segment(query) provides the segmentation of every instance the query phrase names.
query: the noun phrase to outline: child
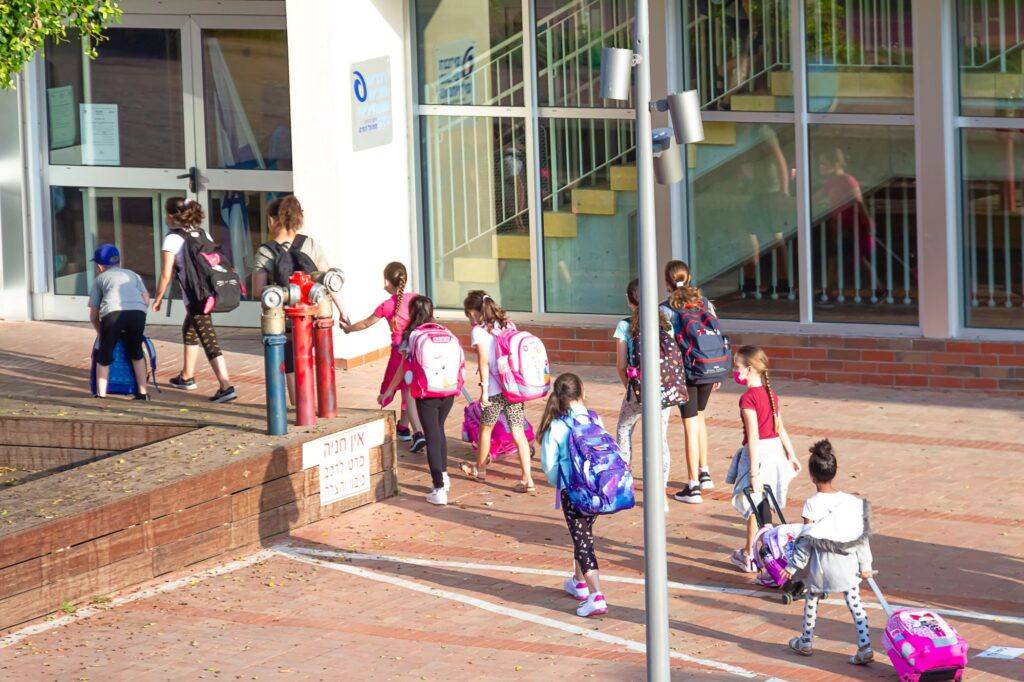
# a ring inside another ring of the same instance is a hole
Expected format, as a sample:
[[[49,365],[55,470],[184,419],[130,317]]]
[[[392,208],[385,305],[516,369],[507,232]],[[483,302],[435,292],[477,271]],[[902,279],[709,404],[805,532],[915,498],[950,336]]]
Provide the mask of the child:
[[[445,433],[445,422],[454,402],[454,396],[426,398],[413,393],[417,412],[424,431],[428,463],[431,475],[433,488],[426,498],[427,502],[437,505],[446,505],[450,486],[447,470],[447,439]],[[434,307],[430,298],[421,295],[414,298],[409,305],[409,321],[403,333],[399,349],[403,357],[403,362],[379,400],[384,403],[390,402],[395,392],[400,384],[411,385],[411,374],[407,372],[411,350],[410,335],[422,325],[434,322]]]
[[[96,398],[106,398],[114,348],[118,340],[123,339],[127,357],[131,360],[137,384],[134,400],[150,401],[146,386],[146,369],[143,345],[146,315],[149,305],[149,296],[141,277],[133,271],[121,268],[119,250],[112,244],[102,244],[95,250],[93,260],[99,273],[93,283],[89,298],[90,320],[98,336],[96,383]]]
[[[570,469],[569,444],[570,428],[562,419],[589,419],[589,412],[584,403],[583,383],[576,375],[567,373],[559,376],[553,384],[540,425],[537,438],[542,447],[541,464],[548,479],[559,492],[560,503],[574,546],[574,575],[564,581],[564,588],[569,595],[581,602],[576,614],[582,617],[606,614],[608,609],[600,584],[597,558],[594,551],[593,524],[596,517],[583,514],[572,505],[567,491],[560,486],[569,479]]]
[[[523,404],[510,402],[503,394],[498,373],[494,333],[505,329],[510,323],[504,310],[485,291],[475,290],[469,292],[464,301],[464,313],[474,326],[472,333],[471,343],[478,356],[480,399],[482,411],[479,438],[479,448],[475,465],[461,463],[460,468],[471,479],[481,482],[485,481],[486,469],[490,454],[491,435],[500,415],[504,413],[518,450],[522,477],[513,489],[517,493],[531,493],[536,491],[530,466],[530,448],[524,429],[525,414]]]
[[[745,548],[736,550],[729,559],[744,572],[756,573],[753,563],[753,544],[757,530],[757,519],[743,493],[748,486],[753,488],[755,504],[763,500],[763,484],[769,484],[781,508],[785,506],[788,484],[801,468],[781,419],[777,394],[771,389],[768,374],[768,360],[763,350],[755,346],[745,346],[736,353],[734,361],[734,380],[747,389],[739,401],[744,432],[743,446],[733,459],[726,482],[735,482],[732,500],[733,507],[743,515],[747,523]]]
[[[409,321],[409,304],[420,294],[404,291],[409,279],[404,264],[397,262],[390,262],[384,269],[384,288],[391,296],[379,305],[370,316],[354,324],[339,321],[339,325],[345,334],[367,329],[382,319],[387,319],[390,325],[392,346],[390,358],[382,382],[378,403],[384,408],[392,401],[393,393],[385,396],[386,391],[396,374],[402,379],[402,374],[399,370],[402,363],[402,356],[399,350],[403,335]],[[399,386],[402,392],[403,404],[397,430],[398,439],[406,442],[411,441],[411,451],[419,453],[427,444],[419,419],[415,402],[404,383],[400,382]]]
[[[628,305],[631,311],[631,317],[621,320],[616,327],[613,337],[616,341],[616,367],[621,383],[627,389],[622,402],[618,419],[616,437],[618,445],[626,459],[631,462],[632,452],[632,437],[637,423],[642,415],[642,405],[633,394],[629,386],[628,366],[633,355],[634,338],[638,336],[639,326],[639,280],[635,279],[628,284],[626,292]],[[664,408],[662,412],[664,481],[667,488],[670,469],[670,457],[668,439],[668,430],[671,413],[671,408]],[[671,325],[663,314],[661,320],[662,329],[666,331],[671,330]],[[664,507],[668,511],[667,499]]]
[[[854,665],[865,665],[873,660],[867,616],[860,599],[859,583],[872,575],[872,555],[869,544],[870,528],[870,503],[852,495],[835,490],[832,484],[837,472],[837,461],[829,441],[821,440],[812,447],[808,465],[809,475],[818,492],[806,501],[803,511],[804,530],[796,543],[792,561],[786,570],[791,575],[806,567],[806,594],[803,634],[788,641],[790,649],[807,657],[812,653],[817,604],[822,594],[842,592],[855,623],[858,636],[858,651],[847,661]]]
[[[686,460],[688,479],[688,484],[674,495],[675,500],[690,504],[703,503],[702,490],[714,489],[714,484],[710,474],[708,458],[708,439],[705,412],[712,392],[719,388],[719,384],[696,384],[687,382],[688,401],[679,407],[684,427]],[[662,309],[672,323],[674,337],[678,339],[682,320],[680,313],[685,310],[707,308],[712,314],[716,314],[714,307],[704,296],[700,289],[692,286],[689,267],[684,261],[674,260],[665,265],[665,282],[669,296],[662,305]]]

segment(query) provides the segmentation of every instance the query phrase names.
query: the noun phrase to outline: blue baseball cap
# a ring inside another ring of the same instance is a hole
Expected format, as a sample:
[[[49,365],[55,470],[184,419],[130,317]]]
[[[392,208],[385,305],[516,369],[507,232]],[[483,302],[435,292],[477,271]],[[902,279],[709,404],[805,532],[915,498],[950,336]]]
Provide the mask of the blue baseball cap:
[[[100,265],[108,266],[120,264],[120,256],[119,251],[115,245],[111,244],[101,244],[95,251],[93,261]]]

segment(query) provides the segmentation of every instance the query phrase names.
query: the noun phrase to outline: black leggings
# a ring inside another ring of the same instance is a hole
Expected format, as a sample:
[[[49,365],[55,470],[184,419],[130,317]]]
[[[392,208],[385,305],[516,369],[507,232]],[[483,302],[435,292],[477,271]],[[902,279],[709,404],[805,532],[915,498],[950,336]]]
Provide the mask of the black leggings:
[[[100,322],[99,345],[96,357],[97,365],[108,366],[112,364],[114,349],[118,339],[124,339],[126,357],[132,361],[144,359],[143,343],[146,320],[146,312],[133,310],[122,310],[111,312],[103,316]]]
[[[688,398],[687,402],[680,405],[679,410],[683,419],[697,417],[699,412],[703,412],[706,408],[713,390],[713,384],[692,384],[687,382],[687,388]]]
[[[594,549],[594,540],[592,528],[596,517],[582,514],[571,504],[567,490],[562,489],[561,494],[561,505],[574,546],[574,557],[584,574],[594,570],[598,570],[598,563]]]
[[[444,480],[443,473],[447,471],[447,438],[445,434],[445,422],[454,402],[454,395],[442,398],[421,398],[416,400],[416,409],[422,425],[427,444],[427,457],[433,485],[435,489],[444,487]]]
[[[202,345],[206,356],[210,361],[221,356],[222,352],[219,346],[217,336],[210,315],[187,309],[185,318],[182,328],[183,344],[189,346]]]

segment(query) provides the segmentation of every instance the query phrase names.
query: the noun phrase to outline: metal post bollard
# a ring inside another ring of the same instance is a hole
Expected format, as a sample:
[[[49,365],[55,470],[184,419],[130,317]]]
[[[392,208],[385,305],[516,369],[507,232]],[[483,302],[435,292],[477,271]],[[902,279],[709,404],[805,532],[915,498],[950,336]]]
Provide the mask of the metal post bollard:
[[[266,394],[267,416],[267,434],[272,435],[283,435],[287,433],[287,402],[285,380],[282,366],[284,358],[284,348],[286,343],[284,310],[281,306],[283,302],[283,290],[275,289],[262,298],[263,308],[261,319],[262,340],[264,347]]]

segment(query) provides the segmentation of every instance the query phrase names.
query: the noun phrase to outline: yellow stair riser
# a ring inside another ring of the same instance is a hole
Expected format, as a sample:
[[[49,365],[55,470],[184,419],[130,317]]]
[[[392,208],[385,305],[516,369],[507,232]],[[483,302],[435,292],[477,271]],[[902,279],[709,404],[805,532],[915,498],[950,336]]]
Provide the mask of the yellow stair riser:
[[[905,98],[913,96],[913,75],[907,72],[828,72],[809,74],[809,94],[813,96],[825,96],[871,98]],[[778,71],[770,73],[770,86],[772,95],[780,97],[793,97],[793,73],[789,71]]]
[[[614,215],[616,211],[615,191],[608,189],[575,189],[571,192],[573,213],[577,214],[600,215]]]
[[[575,214],[567,212],[557,211],[559,212],[544,212],[543,217],[543,233],[545,238],[576,238],[577,234],[577,218]]]
[[[454,273],[454,280],[459,282],[499,283],[499,274],[498,261],[493,258],[482,258],[463,257],[455,258],[453,263]]]
[[[621,165],[610,167],[610,188],[615,191],[622,191],[637,192],[637,182],[636,167],[633,165]]]
[[[513,234],[509,235],[497,235],[492,238],[492,254],[495,259],[514,260],[530,260],[531,256],[530,239],[528,234]]]

